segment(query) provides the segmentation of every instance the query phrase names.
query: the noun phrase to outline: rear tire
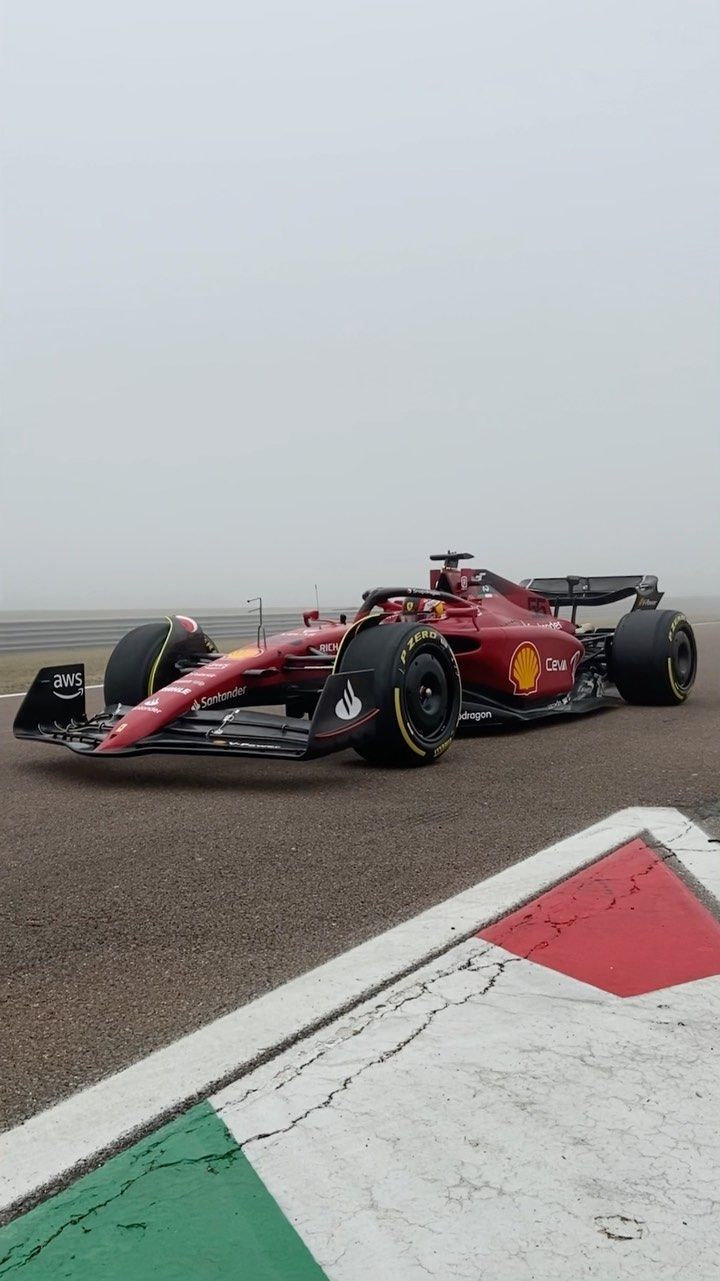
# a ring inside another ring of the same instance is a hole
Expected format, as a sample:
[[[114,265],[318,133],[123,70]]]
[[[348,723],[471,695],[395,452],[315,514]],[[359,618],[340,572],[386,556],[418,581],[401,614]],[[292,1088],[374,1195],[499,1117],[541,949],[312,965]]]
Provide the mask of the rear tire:
[[[354,745],[357,753],[372,765],[407,767],[431,764],[446,752],[455,737],[461,706],[461,682],[455,656],[443,636],[428,626],[393,624],[365,627],[342,646],[336,671],[356,671],[372,669],[375,675],[376,703],[380,710],[368,726],[367,736]]]
[[[693,629],[683,614],[670,610],[648,612],[631,612],[620,619],[612,640],[609,669],[610,674],[625,702],[637,705],[676,705],[685,701],[694,682],[697,668],[697,651]]]
[[[110,655],[104,677],[104,697],[106,706],[122,705],[134,706],[179,676],[177,662],[178,658],[189,659],[217,651],[215,645],[195,623],[195,631],[188,631],[186,624],[193,621],[167,617],[161,621],[145,624],[133,629],[118,642]]]

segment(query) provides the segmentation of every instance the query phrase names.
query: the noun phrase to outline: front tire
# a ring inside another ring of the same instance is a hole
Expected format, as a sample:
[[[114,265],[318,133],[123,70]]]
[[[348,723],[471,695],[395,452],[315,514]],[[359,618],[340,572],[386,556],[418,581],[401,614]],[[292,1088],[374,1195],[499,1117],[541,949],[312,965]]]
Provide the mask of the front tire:
[[[149,696],[178,677],[178,658],[191,662],[202,655],[217,652],[216,646],[193,620],[177,616],[138,626],[122,637],[113,650],[108,661],[104,678],[104,696],[106,708],[117,705],[135,706]]]
[[[461,682],[455,657],[443,636],[430,627],[389,623],[365,627],[342,646],[336,671],[374,670],[378,715],[370,722],[367,735],[355,744],[355,751],[373,765],[408,767],[431,764],[446,752],[455,737],[461,706]]]
[[[683,614],[670,610],[648,612],[631,612],[620,619],[612,640],[609,669],[610,675],[624,700],[635,705],[676,705],[685,701],[694,682],[697,668],[697,650],[693,629]]]

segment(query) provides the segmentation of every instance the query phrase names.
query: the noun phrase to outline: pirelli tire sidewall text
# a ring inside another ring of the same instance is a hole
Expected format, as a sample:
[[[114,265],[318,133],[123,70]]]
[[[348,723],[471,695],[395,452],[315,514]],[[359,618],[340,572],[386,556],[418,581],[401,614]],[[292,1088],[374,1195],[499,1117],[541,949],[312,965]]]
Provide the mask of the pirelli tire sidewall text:
[[[357,752],[370,763],[388,766],[415,766],[433,764],[447,752],[456,734],[461,707],[461,681],[455,657],[445,638],[432,627],[415,624],[407,625],[393,622],[362,630],[343,647],[338,670],[365,670],[370,668],[374,671],[377,714],[369,723],[365,735],[354,745]]]

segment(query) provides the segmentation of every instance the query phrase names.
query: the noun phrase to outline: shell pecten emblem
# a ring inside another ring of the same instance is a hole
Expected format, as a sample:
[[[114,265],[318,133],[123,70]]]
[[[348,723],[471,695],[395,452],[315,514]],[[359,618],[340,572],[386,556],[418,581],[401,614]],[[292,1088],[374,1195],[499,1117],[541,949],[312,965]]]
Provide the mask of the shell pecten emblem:
[[[537,691],[541,667],[540,655],[535,645],[530,642],[523,642],[514,650],[509,669],[509,676],[516,694],[521,695],[531,695]]]

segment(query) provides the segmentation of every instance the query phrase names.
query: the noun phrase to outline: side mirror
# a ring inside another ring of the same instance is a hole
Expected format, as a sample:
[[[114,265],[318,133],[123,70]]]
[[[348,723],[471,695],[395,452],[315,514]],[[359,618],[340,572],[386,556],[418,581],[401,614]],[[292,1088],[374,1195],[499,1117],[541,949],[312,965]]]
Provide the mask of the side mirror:
[[[319,609],[314,609],[303,612],[303,618],[305,626],[309,627],[312,622],[316,622],[319,618]]]

